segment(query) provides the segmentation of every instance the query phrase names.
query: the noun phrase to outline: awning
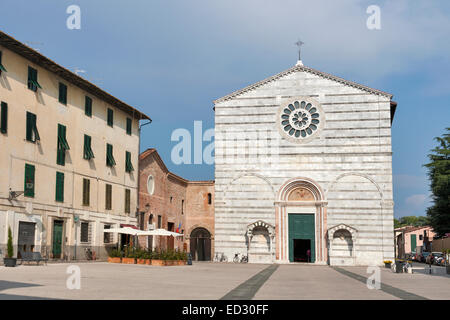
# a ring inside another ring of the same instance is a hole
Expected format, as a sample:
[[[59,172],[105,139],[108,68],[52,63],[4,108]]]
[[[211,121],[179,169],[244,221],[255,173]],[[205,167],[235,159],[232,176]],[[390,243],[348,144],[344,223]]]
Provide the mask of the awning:
[[[169,231],[164,229],[155,229],[157,230],[145,231],[140,231],[138,235],[145,236],[171,236],[175,237],[179,236],[183,236],[183,234],[178,233]]]
[[[141,231],[140,230],[128,227],[123,227],[125,228],[116,228],[104,229],[104,232],[115,233],[125,234],[134,235],[139,235],[139,234]]]

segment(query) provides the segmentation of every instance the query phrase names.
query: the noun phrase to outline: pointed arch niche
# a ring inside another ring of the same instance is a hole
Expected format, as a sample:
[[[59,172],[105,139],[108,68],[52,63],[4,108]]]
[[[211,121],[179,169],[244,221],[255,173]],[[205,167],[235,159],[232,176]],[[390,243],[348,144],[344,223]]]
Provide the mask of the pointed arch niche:
[[[276,217],[275,236],[276,234],[276,261],[279,263],[290,263],[289,226],[289,215],[297,215],[306,214],[314,216],[314,231],[315,235],[314,248],[314,260],[316,264],[327,264],[326,239],[326,207],[327,203],[324,197],[324,192],[317,182],[311,179],[302,177],[298,177],[286,181],[279,189],[275,203]]]

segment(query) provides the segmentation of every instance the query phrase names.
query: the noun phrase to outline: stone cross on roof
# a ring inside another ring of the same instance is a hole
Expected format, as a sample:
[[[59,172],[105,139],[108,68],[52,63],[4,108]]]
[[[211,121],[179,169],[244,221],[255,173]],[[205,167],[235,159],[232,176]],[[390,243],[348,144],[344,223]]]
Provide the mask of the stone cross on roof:
[[[294,44],[298,46],[298,59],[297,66],[298,64],[303,65],[301,58],[301,46],[305,43],[300,40],[299,40]]]

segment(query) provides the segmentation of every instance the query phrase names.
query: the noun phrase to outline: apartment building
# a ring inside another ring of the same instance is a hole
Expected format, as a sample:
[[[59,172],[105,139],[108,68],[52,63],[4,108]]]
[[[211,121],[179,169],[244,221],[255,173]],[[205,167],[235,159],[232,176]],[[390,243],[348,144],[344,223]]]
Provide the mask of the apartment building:
[[[150,120],[149,117],[8,35],[0,31],[0,99],[1,103],[0,156],[0,250],[5,253],[8,231],[8,227],[12,229],[15,257],[22,251],[37,251],[51,259],[86,259],[86,248],[92,250],[98,258],[105,257],[107,247],[117,241],[117,235],[103,232],[105,228],[136,225],[136,212],[138,205],[138,194],[139,120]]]

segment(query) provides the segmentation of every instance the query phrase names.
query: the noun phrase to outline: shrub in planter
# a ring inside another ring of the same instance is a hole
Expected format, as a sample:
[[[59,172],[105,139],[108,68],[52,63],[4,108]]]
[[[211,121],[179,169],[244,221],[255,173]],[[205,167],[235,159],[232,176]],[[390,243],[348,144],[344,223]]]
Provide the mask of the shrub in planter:
[[[126,247],[124,253],[124,255],[122,259],[122,263],[127,264],[135,264],[136,262],[136,253],[134,248],[130,247]]]
[[[149,264],[149,255],[147,251],[141,249],[137,249],[135,252],[135,256],[137,264]]]
[[[15,267],[17,259],[15,258],[13,258],[14,253],[12,239],[12,232],[9,226],[8,228],[8,232],[7,251],[7,257],[4,258],[4,263],[5,267]]]
[[[122,256],[122,252],[118,249],[114,249],[109,252],[108,261],[108,262],[113,263],[121,263]]]

